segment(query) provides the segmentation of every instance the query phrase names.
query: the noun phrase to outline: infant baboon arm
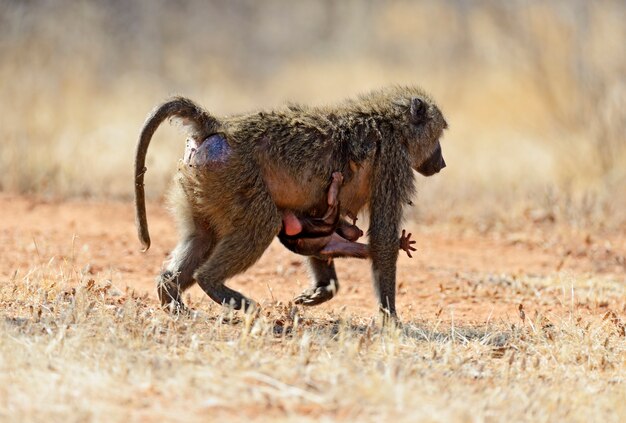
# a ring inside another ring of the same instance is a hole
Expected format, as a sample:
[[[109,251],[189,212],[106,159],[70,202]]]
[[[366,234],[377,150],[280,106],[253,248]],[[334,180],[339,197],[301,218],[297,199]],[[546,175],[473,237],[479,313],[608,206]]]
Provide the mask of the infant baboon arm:
[[[356,258],[365,259],[370,258],[369,246],[366,244],[347,240],[337,234],[333,234],[330,241],[320,252],[320,256],[331,258]],[[412,233],[407,233],[403,228],[402,234],[398,241],[399,245],[399,249],[405,251],[410,258],[412,258],[411,251],[417,251],[413,246],[417,241],[411,239]]]

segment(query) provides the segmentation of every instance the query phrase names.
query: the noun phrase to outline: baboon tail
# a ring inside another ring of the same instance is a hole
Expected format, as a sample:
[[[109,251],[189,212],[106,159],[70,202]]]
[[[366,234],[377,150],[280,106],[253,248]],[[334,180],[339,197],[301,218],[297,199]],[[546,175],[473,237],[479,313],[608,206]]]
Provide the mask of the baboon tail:
[[[201,107],[191,100],[183,97],[175,97],[157,106],[147,117],[140,134],[137,146],[135,160],[135,196],[136,224],[139,238],[146,252],[150,246],[150,238],[148,229],[145,202],[144,177],[146,172],[145,161],[148,147],[156,130],[164,120],[173,117],[181,118],[185,124],[190,126],[191,133],[200,137],[216,132],[218,121]]]

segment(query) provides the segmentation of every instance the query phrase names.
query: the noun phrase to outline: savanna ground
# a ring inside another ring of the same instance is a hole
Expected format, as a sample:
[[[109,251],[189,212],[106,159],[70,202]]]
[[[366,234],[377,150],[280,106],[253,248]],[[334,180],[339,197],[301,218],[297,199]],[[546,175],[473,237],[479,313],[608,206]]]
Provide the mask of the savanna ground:
[[[140,2],[102,4],[86,2],[0,2],[0,314],[0,421],[176,421],[237,420],[318,421],[623,421],[626,417],[626,243],[626,58],[620,47],[626,37],[626,6],[618,1],[471,3],[453,0],[413,2],[303,2],[287,7],[281,2]],[[405,226],[416,237],[418,250],[412,259],[402,256],[398,264],[398,307],[403,326],[381,328],[367,262],[355,260],[337,261],[341,289],[332,301],[314,308],[294,307],[289,301],[310,283],[303,260],[274,242],[257,265],[228,283],[262,304],[258,317],[228,312],[210,301],[198,288],[191,289],[186,302],[196,311],[190,316],[171,316],[158,309],[153,280],[177,239],[162,196],[184,146],[180,134],[164,126],[155,138],[148,157],[148,214],[154,246],[146,253],[139,252],[132,207],[132,153],[141,122],[154,104],[173,93],[187,94],[219,115],[296,101],[319,105],[390,83],[419,83],[434,95],[451,125],[442,142],[448,168],[431,179],[420,178],[416,206],[407,210]]]
[[[3,215],[0,225],[3,241],[0,252],[2,324],[0,406],[6,420],[193,420],[226,418],[303,420],[320,418],[346,420],[384,419],[450,421],[506,419],[595,421],[599,416],[618,422],[625,412],[626,288],[626,235],[598,235],[551,226],[510,233],[482,233],[463,230],[454,225],[409,225],[420,244],[414,259],[402,258],[399,264],[399,308],[404,325],[395,329],[380,329],[367,265],[354,259],[337,262],[342,284],[336,299],[316,308],[293,307],[289,302],[309,282],[301,261],[276,242],[253,269],[233,279],[231,284],[261,302],[263,309],[259,318],[227,313],[195,288],[186,300],[198,313],[192,317],[174,317],[161,312],[155,299],[153,278],[176,239],[170,220],[161,206],[149,205],[155,246],[146,254],[139,252],[130,204],[121,202],[45,201],[35,198],[1,195]]]

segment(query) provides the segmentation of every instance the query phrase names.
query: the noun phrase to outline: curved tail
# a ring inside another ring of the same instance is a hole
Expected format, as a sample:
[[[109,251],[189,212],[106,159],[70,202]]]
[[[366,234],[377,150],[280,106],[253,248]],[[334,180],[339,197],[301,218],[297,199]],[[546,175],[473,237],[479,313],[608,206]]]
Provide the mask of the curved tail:
[[[144,248],[143,252],[150,248],[150,238],[148,229],[145,202],[144,177],[146,172],[145,161],[148,147],[156,130],[164,120],[173,117],[181,118],[184,124],[189,126],[192,137],[202,139],[218,130],[219,122],[201,107],[191,100],[183,97],[175,97],[158,106],[148,115],[140,134],[137,146],[135,160],[135,200],[136,222],[139,238]]]

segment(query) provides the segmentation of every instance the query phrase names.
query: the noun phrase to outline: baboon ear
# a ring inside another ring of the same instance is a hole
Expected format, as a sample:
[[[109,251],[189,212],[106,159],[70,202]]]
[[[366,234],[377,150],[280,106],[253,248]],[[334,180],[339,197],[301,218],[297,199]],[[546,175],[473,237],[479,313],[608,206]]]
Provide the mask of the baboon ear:
[[[410,109],[411,117],[414,122],[424,122],[427,118],[427,106],[424,101],[417,97],[413,97],[410,101]]]

